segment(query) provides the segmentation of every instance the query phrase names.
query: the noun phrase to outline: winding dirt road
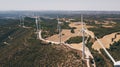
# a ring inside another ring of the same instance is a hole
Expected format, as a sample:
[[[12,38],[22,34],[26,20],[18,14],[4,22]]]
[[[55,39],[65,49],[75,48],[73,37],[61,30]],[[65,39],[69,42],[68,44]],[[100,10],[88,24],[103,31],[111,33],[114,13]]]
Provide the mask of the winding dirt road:
[[[66,45],[71,48],[74,49],[82,51],[82,43],[76,44],[68,44],[64,43],[65,41],[72,37],[80,35],[78,36],[82,36],[81,32],[80,34],[80,29],[82,29],[82,28],[81,24],[77,25],[74,23],[72,23],[68,26],[72,27],[76,27],[75,31],[74,29],[75,33],[71,33],[71,31],[66,29],[63,29],[62,32],[63,36],[62,34],[62,42],[65,46]],[[39,36],[40,40],[50,43],[49,42],[56,44],[59,44],[59,35],[57,34],[47,38],[47,40],[43,39],[41,35],[41,31],[39,31]],[[85,54],[86,58],[85,56],[86,59],[85,59],[87,62],[87,67],[90,67],[90,62],[88,58],[90,58],[94,59],[94,58],[91,53],[89,49],[85,46]],[[94,32],[93,34],[90,30],[89,32],[86,28],[86,32],[90,35],[91,35],[92,38],[94,36]],[[94,62],[93,66],[96,67],[95,62]]]

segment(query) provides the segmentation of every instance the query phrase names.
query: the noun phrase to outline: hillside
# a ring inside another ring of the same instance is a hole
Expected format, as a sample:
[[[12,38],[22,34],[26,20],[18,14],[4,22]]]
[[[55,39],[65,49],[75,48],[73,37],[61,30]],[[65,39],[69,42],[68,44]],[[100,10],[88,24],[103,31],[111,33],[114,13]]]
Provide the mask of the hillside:
[[[8,29],[4,29],[3,34],[3,35],[7,37],[1,37],[1,41],[2,40],[0,44],[0,67],[45,67],[43,66],[48,67],[46,66],[53,67],[57,67],[57,66],[61,67],[74,66],[72,67],[76,66],[74,67],[82,66],[81,56],[81,52],[76,50],[73,50],[65,46],[58,45],[47,43],[45,43],[37,39],[36,36],[34,29],[35,28],[26,29],[28,28],[15,27],[17,26],[12,25],[10,30],[8,30],[9,28]],[[12,28],[13,27],[15,28]]]
[[[48,66],[54,66],[54,67],[58,66],[62,67],[63,66],[77,66],[75,67],[81,66],[82,62],[81,61],[80,55],[81,53],[75,50],[73,50],[64,46],[56,45],[49,44],[43,43],[39,40],[36,40],[36,38],[32,32],[34,32],[28,29],[26,29],[22,30],[23,33],[18,34],[16,33],[21,32],[20,28],[18,32],[18,30],[13,34],[12,35],[12,36],[17,34],[17,36],[12,37],[16,39],[8,40],[6,41],[10,44],[0,48],[0,60],[1,66],[7,67],[11,66],[9,67],[18,67],[16,66],[25,67],[37,67],[41,66],[39,67]]]

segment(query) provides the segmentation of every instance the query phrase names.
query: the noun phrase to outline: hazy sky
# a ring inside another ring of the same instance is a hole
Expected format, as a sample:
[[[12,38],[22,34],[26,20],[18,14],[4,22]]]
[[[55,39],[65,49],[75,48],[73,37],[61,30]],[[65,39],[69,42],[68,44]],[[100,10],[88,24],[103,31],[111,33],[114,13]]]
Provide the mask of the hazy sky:
[[[0,10],[106,10],[111,11],[109,10],[116,11],[120,11],[120,0],[0,0]]]

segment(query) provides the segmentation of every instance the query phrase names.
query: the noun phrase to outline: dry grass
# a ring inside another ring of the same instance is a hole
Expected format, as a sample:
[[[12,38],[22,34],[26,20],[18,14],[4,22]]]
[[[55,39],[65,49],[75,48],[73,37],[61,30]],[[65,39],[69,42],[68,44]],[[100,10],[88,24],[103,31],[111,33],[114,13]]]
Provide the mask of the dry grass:
[[[113,44],[115,40],[116,41],[118,41],[120,39],[120,35],[117,35],[116,39],[115,36],[116,33],[112,33],[112,34],[107,35],[100,39],[100,40],[104,45],[105,48],[109,48],[111,43],[112,44]],[[97,41],[95,41],[92,47],[93,48],[96,50],[100,50],[98,49],[102,48]],[[113,40],[112,42],[112,38],[115,38],[114,41]]]

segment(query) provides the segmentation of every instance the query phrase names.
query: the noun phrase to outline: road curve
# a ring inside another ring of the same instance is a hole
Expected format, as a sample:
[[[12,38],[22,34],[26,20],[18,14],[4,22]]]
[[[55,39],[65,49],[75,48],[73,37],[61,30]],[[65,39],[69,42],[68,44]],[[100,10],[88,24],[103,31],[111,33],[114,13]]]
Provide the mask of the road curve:
[[[88,48],[85,46],[85,52],[87,64],[87,67],[90,67],[89,61],[90,62],[88,58],[91,57],[93,59],[94,58]],[[39,37],[39,39],[45,42],[50,43],[56,44],[60,44],[60,42],[56,42],[43,39],[41,35],[41,31],[42,33],[41,29],[38,33]],[[64,43],[65,42],[61,43],[73,49],[79,50],[82,51],[82,49],[80,49],[80,44],[81,45],[83,44],[81,43],[76,45],[79,46],[78,48],[77,46],[77,48],[70,44]],[[94,61],[93,67],[97,67],[96,66]]]

